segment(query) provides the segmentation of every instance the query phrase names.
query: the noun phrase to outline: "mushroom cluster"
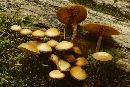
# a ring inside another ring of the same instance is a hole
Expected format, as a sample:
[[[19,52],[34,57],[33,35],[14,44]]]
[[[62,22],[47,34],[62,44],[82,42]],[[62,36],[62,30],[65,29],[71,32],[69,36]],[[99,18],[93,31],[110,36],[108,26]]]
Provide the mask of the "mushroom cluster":
[[[82,68],[84,67],[88,64],[89,64],[86,58],[84,56],[83,58],[82,52],[79,47],[75,46],[74,43],[73,43],[69,41],[65,41],[65,40],[58,42],[60,41],[55,40],[55,37],[58,37],[60,34],[59,30],[55,28],[51,28],[43,32],[42,30],[38,30],[32,31],[28,29],[23,29],[19,30],[22,35],[28,35],[28,34],[32,36],[32,37],[39,38],[44,38],[45,36],[51,38],[49,41],[45,42],[40,41],[40,40],[30,41],[21,44],[17,47],[24,50],[27,58],[28,56],[27,54],[31,53],[40,54],[48,54],[49,52],[49,56],[48,57],[50,61],[52,61],[53,65],[54,63],[56,67],[56,69],[52,70],[49,74],[50,78],[55,79],[61,79],[65,77],[66,76],[64,72],[70,72],[70,75],[75,79],[80,80],[84,80],[86,79],[88,75],[84,69]],[[11,27],[12,30],[16,30],[14,28],[16,25],[13,27]],[[18,32],[18,29],[17,30]]]

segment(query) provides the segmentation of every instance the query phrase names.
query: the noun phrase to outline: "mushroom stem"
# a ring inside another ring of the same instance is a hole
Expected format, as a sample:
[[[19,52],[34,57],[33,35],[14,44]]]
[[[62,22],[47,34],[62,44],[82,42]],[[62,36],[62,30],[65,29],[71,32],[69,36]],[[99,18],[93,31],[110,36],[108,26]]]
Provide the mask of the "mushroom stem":
[[[64,27],[64,39],[66,39],[66,31]]]
[[[96,52],[98,52],[99,51],[102,39],[102,35],[100,35],[98,41],[97,40]]]
[[[74,24],[73,27],[73,32],[71,40],[73,41],[77,34],[77,24]]]

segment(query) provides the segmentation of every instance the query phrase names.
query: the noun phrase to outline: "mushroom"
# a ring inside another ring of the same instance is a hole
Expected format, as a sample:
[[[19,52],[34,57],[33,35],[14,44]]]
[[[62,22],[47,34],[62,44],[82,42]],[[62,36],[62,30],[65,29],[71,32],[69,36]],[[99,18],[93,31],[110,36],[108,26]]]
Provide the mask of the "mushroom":
[[[27,55],[28,57],[29,52],[35,53],[38,54],[40,53],[38,49],[37,50],[37,46],[41,43],[37,41],[28,41],[30,42],[23,43],[18,46],[18,48],[23,49],[24,49],[26,57]]]
[[[48,37],[56,37],[60,35],[60,31],[56,28],[51,28],[47,30],[46,29],[45,35]]]
[[[20,29],[20,34],[24,35],[28,35],[32,34],[32,31],[29,29],[22,29],[21,31]]]
[[[69,62],[74,62],[76,60],[74,56],[75,55],[69,54],[67,54],[63,57]]]
[[[42,43],[38,45],[37,48],[39,51],[45,53],[52,52],[52,48],[46,43]]]
[[[76,60],[76,65],[79,66],[85,66],[85,65],[89,64],[89,63],[86,58],[82,57],[78,57]]]
[[[60,8],[57,12],[57,16],[58,20],[68,26],[68,25],[72,25],[73,29],[73,34],[71,39],[73,40],[75,38],[77,31],[77,25],[84,20],[85,20],[86,16],[87,16],[87,12],[85,7],[81,5],[72,4],[74,5],[70,5],[65,7]]]
[[[71,42],[67,41],[63,41],[59,43],[55,48],[55,49],[60,51],[67,50],[71,49],[72,48],[74,44]]]
[[[96,51],[96,52],[99,51],[101,42],[103,36],[106,37],[110,37],[112,35],[118,35],[121,33],[114,28],[106,25],[105,25],[97,23],[89,23],[91,24],[87,24],[83,25],[83,28],[89,32],[92,33],[99,34],[99,38],[97,42]]]
[[[17,25],[13,25],[12,27],[11,25],[11,30],[16,31],[20,31],[22,29],[21,26]]]
[[[50,78],[57,79],[61,79],[65,77],[65,74],[58,70],[52,70],[49,74]]]
[[[75,79],[80,80],[85,80],[86,79],[88,75],[85,71],[86,70],[84,70],[79,66],[75,66],[73,67],[72,67],[70,71],[70,75]]]
[[[55,63],[57,66],[57,64],[59,61],[59,57],[57,55],[53,54],[50,54],[52,55],[48,58]]]
[[[112,55],[106,52],[97,52],[93,54],[92,53],[93,58],[97,59],[95,60],[103,61],[107,61],[112,60],[113,56],[112,58]]]
[[[52,47],[56,47],[57,46],[59,42],[56,42],[58,41],[51,39],[53,40],[48,41],[47,44]]]
[[[71,66],[67,61],[60,59],[57,64],[56,64],[58,69],[61,71],[69,71]]]
[[[45,36],[45,33],[41,30],[34,30],[36,31],[32,32],[32,36],[41,38]]]
[[[79,47],[75,46],[73,48],[74,53],[79,54],[77,55],[82,55],[82,52]]]

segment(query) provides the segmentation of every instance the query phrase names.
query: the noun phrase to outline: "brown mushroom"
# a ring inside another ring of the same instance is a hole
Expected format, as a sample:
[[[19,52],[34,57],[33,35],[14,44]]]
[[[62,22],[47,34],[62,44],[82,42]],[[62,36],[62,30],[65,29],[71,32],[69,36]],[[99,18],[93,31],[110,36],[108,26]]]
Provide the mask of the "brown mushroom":
[[[11,30],[16,31],[20,31],[22,29],[21,26],[17,25],[12,25],[11,28]]]
[[[91,24],[87,24],[83,25],[83,29],[84,29],[91,33],[98,34],[99,34],[99,38],[97,42],[96,51],[99,51],[101,42],[103,36],[106,37],[110,37],[112,35],[118,35],[121,33],[114,28],[107,25],[102,24],[98,23],[89,23]]]
[[[32,31],[29,29],[22,29],[21,31],[20,29],[20,34],[24,35],[28,35],[32,34]]]
[[[65,74],[58,70],[52,70],[49,74],[50,78],[57,79],[61,79],[65,77]]]
[[[41,30],[34,30],[36,31],[32,32],[32,36],[36,37],[41,38],[45,36],[45,33]]]
[[[80,5],[72,4],[74,5],[70,5],[65,7],[60,8],[57,12],[57,16],[59,21],[65,24],[66,26],[71,25],[72,25],[73,29],[73,34],[71,39],[73,40],[75,37],[77,33],[77,25],[84,20],[85,20],[86,16],[87,16],[87,12],[85,7],[81,5]]]

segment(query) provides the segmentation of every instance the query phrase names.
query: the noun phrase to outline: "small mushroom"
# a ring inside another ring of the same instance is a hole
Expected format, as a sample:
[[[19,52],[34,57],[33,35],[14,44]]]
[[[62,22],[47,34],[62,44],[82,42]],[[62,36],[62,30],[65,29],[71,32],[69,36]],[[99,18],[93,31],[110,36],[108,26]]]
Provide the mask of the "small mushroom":
[[[56,28],[51,28],[47,30],[46,29],[45,35],[48,37],[56,37],[60,35],[60,31]]]
[[[89,23],[91,24],[87,24],[83,25],[83,28],[89,32],[91,33],[98,34],[99,34],[99,38],[97,42],[96,51],[96,52],[99,51],[102,38],[103,37],[110,37],[112,35],[118,35],[121,33],[114,28],[106,25],[105,25],[98,23]]]
[[[71,54],[67,54],[63,57],[69,62],[73,62],[77,60],[75,58],[74,55]]]
[[[16,31],[20,31],[22,29],[21,26],[17,25],[13,25],[12,27],[11,25],[11,30]]]
[[[56,42],[58,41],[51,39],[53,40],[48,41],[47,44],[52,47],[56,47],[57,46],[59,42]]]
[[[57,51],[58,50],[60,51],[67,50],[68,50],[72,48],[74,44],[71,42],[67,41],[63,41],[61,42],[55,47]]]
[[[74,53],[79,54],[77,55],[82,55],[82,52],[79,47],[75,46],[73,48]]]
[[[67,7],[63,7],[59,9],[58,9],[57,13],[57,17],[59,21],[65,24],[66,26],[71,25],[72,25],[73,29],[73,34],[71,39],[73,40],[75,38],[77,31],[77,25],[84,20],[85,20],[86,16],[87,16],[87,12],[85,7],[81,5],[71,4],[73,5],[65,6]]]
[[[70,73],[70,74],[74,79],[79,80],[85,80],[86,79],[88,75],[85,71],[86,70],[84,70],[79,66],[75,66],[71,68]]]
[[[76,60],[76,65],[79,66],[86,66],[88,63],[89,65],[89,63],[86,58],[82,57],[78,57]]]
[[[61,79],[65,77],[65,74],[58,70],[52,70],[49,74],[50,78],[57,79]]]
[[[18,48],[24,49],[26,51],[25,54],[29,53],[28,52],[28,51],[38,54],[40,53],[38,49],[37,50],[37,46],[41,43],[37,41],[28,41],[30,42],[23,43],[18,46]]]
[[[57,64],[59,61],[59,57],[57,55],[53,54],[50,54],[52,55],[48,58],[55,63],[57,66]]]
[[[56,64],[58,69],[61,71],[69,71],[71,66],[67,61],[60,59],[57,64]]]
[[[93,54],[92,53],[93,58],[97,59],[95,60],[103,61],[107,61],[112,60],[113,56],[112,58],[112,55],[106,52],[97,52]]]
[[[39,51],[45,53],[52,52],[52,48],[46,43],[42,43],[38,45],[37,48]]]
[[[32,31],[29,29],[22,29],[21,31],[20,29],[20,34],[24,35],[28,35],[32,34]]]
[[[41,30],[34,30],[36,31],[32,32],[32,36],[41,38],[45,36],[45,33]]]

